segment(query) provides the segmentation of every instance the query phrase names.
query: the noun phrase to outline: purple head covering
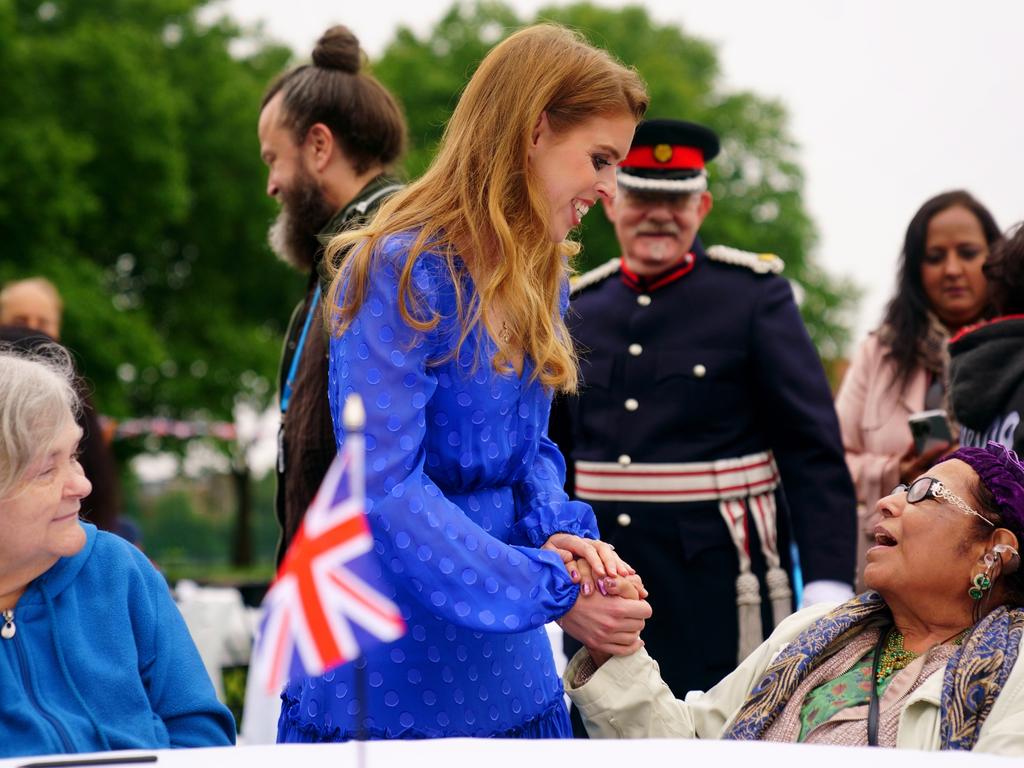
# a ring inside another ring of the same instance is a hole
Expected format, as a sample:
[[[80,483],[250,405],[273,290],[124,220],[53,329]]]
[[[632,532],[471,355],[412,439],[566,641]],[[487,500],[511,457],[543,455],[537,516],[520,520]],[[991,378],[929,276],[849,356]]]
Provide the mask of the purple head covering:
[[[1024,540],[1024,466],[1017,457],[1016,453],[995,442],[989,442],[985,448],[973,447],[962,447],[945,458],[958,459],[966,463],[978,474],[981,481],[994,496],[1005,527],[1013,531],[1020,539]]]

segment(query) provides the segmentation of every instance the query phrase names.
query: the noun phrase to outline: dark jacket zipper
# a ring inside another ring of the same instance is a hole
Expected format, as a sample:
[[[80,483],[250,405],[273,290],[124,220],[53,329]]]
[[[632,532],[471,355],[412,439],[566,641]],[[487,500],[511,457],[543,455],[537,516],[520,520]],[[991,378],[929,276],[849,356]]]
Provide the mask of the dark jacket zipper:
[[[59,722],[43,708],[36,697],[29,673],[28,663],[25,652],[20,640],[17,636],[13,610],[3,611],[3,621],[2,636],[4,640],[12,640],[16,651],[25,689],[30,701],[37,711],[53,728],[61,742],[65,753],[73,753],[75,750],[68,734]]]

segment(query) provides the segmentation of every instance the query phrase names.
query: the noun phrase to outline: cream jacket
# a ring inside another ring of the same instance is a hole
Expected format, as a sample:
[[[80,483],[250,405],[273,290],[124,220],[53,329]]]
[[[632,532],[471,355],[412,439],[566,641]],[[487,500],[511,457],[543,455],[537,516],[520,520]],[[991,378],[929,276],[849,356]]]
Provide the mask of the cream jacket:
[[[591,738],[720,738],[773,659],[792,639],[835,606],[818,604],[792,615],[780,624],[769,638],[734,671],[708,692],[690,692],[684,701],[676,699],[666,684],[661,680],[657,663],[643,650],[630,656],[610,658],[582,687],[574,688],[572,681],[587,652],[584,648],[569,663],[564,678],[566,692],[578,707]],[[983,727],[974,751],[1010,755],[1024,755],[1024,658],[1019,658]],[[910,694],[899,723],[897,748],[937,750],[940,742],[940,704],[942,673],[941,668]]]
[[[836,405],[847,463],[856,488],[858,505],[857,566],[856,593],[865,589],[862,577],[867,549],[873,542],[871,534],[878,520],[874,510],[877,501],[888,493],[899,481],[899,460],[914,441],[907,421],[910,414],[923,410],[928,378],[927,372],[922,368],[915,371],[902,393],[894,385],[894,365],[884,357],[888,349],[880,344],[876,334],[871,334],[857,350],[837,394]]]

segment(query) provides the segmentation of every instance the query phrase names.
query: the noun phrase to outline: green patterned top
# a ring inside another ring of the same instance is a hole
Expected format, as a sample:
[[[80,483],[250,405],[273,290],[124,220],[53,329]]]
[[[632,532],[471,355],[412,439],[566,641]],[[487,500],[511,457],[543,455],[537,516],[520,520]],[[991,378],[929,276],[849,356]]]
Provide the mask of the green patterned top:
[[[872,668],[872,649],[849,670],[838,677],[815,688],[807,695],[801,710],[801,728],[798,741],[802,743],[813,730],[843,709],[867,704],[870,697],[871,685],[873,681]],[[881,698],[894,675],[888,675],[878,686],[878,694]]]

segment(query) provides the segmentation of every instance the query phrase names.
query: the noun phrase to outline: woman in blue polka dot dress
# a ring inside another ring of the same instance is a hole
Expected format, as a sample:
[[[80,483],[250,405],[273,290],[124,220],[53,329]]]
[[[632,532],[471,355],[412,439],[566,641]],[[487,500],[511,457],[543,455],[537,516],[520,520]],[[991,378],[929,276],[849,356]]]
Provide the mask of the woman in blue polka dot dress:
[[[590,506],[568,500],[562,488],[565,462],[545,432],[553,391],[574,389],[579,374],[563,319],[567,303],[568,259],[579,247],[564,239],[592,204],[615,193],[615,164],[625,155],[648,99],[639,76],[561,27],[540,24],[512,35],[485,58],[461,97],[432,168],[388,202],[367,229],[337,237],[328,250],[329,263],[347,254],[331,285],[327,306],[333,306],[329,390],[337,440],[344,441],[340,410],[347,394],[359,393],[366,404],[367,510],[381,567],[408,626],[406,636],[324,676],[292,682],[284,691],[279,741],[340,741],[366,734],[369,738],[490,737],[570,737],[571,730],[544,625],[552,619],[614,653],[633,652],[649,605],[616,597],[581,598],[573,557],[586,557],[599,576],[631,573],[607,546],[594,543],[598,533]],[[356,666],[365,674],[365,695],[357,695]]]

